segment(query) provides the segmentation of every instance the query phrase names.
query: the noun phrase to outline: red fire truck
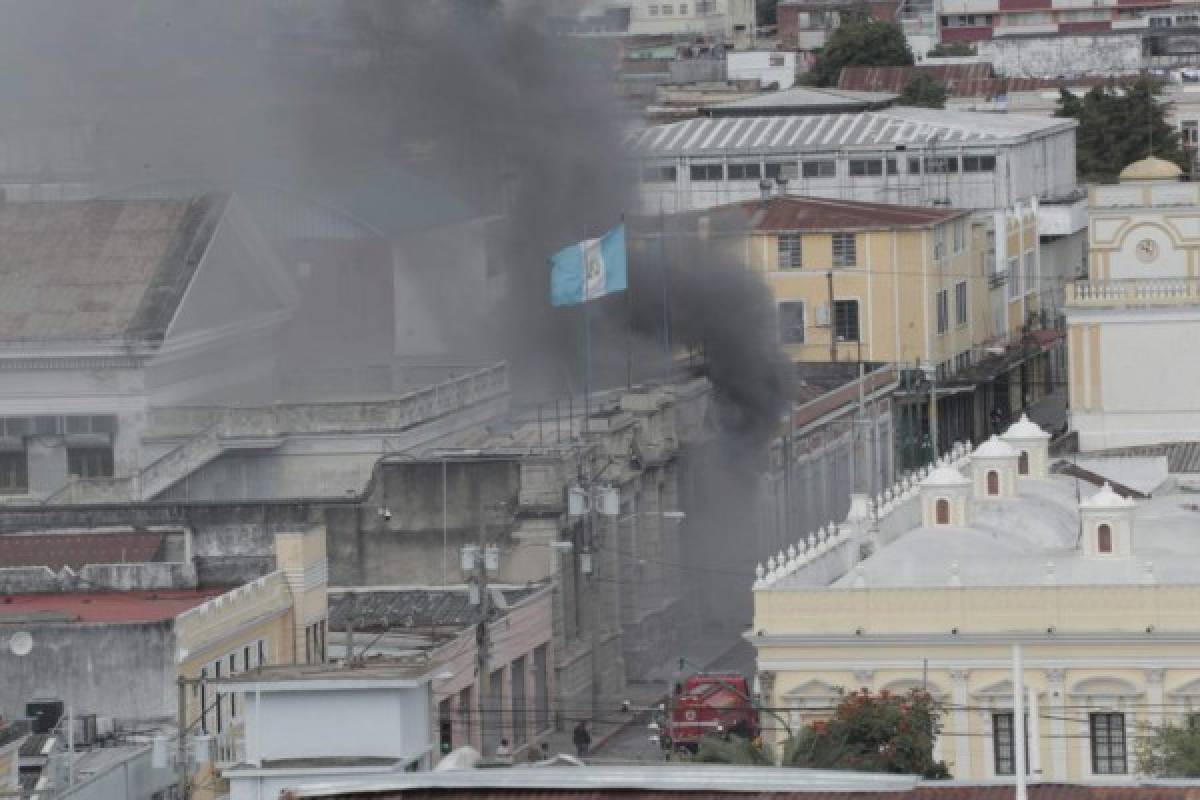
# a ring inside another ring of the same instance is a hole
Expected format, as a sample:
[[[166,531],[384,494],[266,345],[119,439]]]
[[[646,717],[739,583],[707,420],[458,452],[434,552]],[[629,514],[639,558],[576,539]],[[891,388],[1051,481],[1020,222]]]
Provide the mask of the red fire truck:
[[[677,685],[665,709],[666,718],[661,743],[670,752],[697,752],[704,736],[733,734],[752,739],[760,735],[759,714],[752,701],[750,687],[746,678],[736,673],[694,674]]]

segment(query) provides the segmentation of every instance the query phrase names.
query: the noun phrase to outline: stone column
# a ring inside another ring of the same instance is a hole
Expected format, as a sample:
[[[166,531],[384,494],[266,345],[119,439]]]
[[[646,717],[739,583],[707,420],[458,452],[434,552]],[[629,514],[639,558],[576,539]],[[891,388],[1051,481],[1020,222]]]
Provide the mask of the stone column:
[[[949,672],[952,685],[952,699],[955,709],[952,713],[952,732],[954,736],[954,761],[953,775],[960,780],[968,780],[975,777],[972,772],[971,760],[970,713],[967,709],[970,705],[968,689],[969,670],[957,669]]]
[[[1049,765],[1043,766],[1043,780],[1065,781],[1068,773],[1067,756],[1068,743],[1065,716],[1065,669],[1046,669],[1044,673],[1047,684],[1047,698],[1050,753]]]
[[[1149,723],[1156,728],[1164,723],[1164,709],[1163,705],[1165,701],[1164,687],[1165,669],[1157,668],[1144,670],[1147,689],[1147,698]]]

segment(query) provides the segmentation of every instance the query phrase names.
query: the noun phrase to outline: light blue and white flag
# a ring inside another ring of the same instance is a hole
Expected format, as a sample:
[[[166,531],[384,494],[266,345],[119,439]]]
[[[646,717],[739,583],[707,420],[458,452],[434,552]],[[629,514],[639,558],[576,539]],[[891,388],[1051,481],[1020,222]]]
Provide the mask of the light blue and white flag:
[[[551,257],[551,303],[555,306],[579,304],[627,288],[627,269],[625,227],[623,223],[599,238],[586,240],[566,247]]]

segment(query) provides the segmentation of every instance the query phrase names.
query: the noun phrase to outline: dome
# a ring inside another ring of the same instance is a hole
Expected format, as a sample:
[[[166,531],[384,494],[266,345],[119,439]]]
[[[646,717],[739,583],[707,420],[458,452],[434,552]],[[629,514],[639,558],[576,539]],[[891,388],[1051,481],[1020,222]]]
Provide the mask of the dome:
[[[1131,163],[1120,172],[1119,180],[1123,182],[1128,181],[1177,181],[1183,174],[1179,166],[1169,161],[1152,156]]]
[[[970,484],[969,480],[953,467],[944,465],[936,468],[925,478],[920,483],[921,487],[943,487],[966,486]]]
[[[1035,423],[1030,420],[1026,414],[1022,414],[1021,418],[1017,422],[1012,424],[1002,436],[1003,439],[1023,440],[1040,439],[1050,438],[1050,434],[1046,432]]]
[[[1080,504],[1080,508],[1089,509],[1126,508],[1136,505],[1131,498],[1126,498],[1119,495],[1112,489],[1110,485],[1106,482],[1098,492],[1083,500]]]
[[[995,435],[993,435],[972,453],[972,457],[977,458],[1017,458],[1018,454],[1016,450]]]

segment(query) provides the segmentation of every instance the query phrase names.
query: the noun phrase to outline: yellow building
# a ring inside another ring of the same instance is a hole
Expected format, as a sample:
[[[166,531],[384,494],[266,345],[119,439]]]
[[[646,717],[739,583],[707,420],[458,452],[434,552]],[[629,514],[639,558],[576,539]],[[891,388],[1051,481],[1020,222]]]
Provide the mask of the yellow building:
[[[1069,285],[1066,308],[1069,354],[1069,391],[1071,426],[1078,434],[1081,451],[1200,439],[1200,372],[1179,368],[1178,347],[1200,334],[1200,184],[1181,181],[1181,170],[1175,164],[1151,157],[1127,166],[1116,185],[1093,186],[1089,195],[1089,279]]]
[[[925,686],[939,704],[943,729],[934,751],[957,779],[980,780],[1012,776],[1015,764],[1011,648],[1022,644],[1031,778],[1050,782],[1127,782],[1133,779],[1135,743],[1146,726],[1200,712],[1200,559],[1193,543],[1196,522],[1173,489],[1140,503],[1087,485],[1079,502],[1074,480],[1047,472],[1047,436],[1025,419],[973,451],[958,446],[938,465],[876,497],[877,516],[861,497],[846,523],[791,548],[763,568],[755,585],[755,621],[750,639],[756,648],[765,705],[790,709],[794,725],[830,713],[842,690],[902,691]]]

